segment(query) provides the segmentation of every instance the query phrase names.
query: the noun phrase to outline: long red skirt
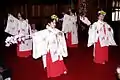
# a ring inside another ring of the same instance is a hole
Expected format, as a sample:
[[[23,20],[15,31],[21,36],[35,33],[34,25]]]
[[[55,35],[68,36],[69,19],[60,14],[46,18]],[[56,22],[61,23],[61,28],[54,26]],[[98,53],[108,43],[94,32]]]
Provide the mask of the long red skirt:
[[[17,46],[17,56],[20,57],[29,57],[32,53],[32,51],[31,50],[25,51],[19,51],[19,43]]]
[[[67,72],[66,66],[65,65],[63,61],[64,60],[59,60],[55,62],[52,62],[51,56],[49,51],[46,56],[46,60],[47,68],[47,74],[48,78],[51,77],[56,77],[62,75],[60,74],[64,74],[64,72]]]
[[[72,44],[72,34],[73,33],[69,32],[67,34],[68,37],[66,41],[68,47],[78,47],[78,44]]]
[[[103,64],[104,63],[108,61],[108,47],[107,46],[103,47],[100,46],[100,44],[99,39],[97,43],[95,43],[95,49],[94,54],[95,54],[94,58],[94,62],[97,63]]]

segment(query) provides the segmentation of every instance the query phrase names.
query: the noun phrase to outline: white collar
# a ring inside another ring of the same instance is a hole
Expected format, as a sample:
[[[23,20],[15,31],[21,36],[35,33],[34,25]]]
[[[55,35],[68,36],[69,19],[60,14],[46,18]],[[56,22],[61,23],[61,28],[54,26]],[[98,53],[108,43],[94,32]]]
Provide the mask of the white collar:
[[[56,29],[49,26],[48,28],[47,26],[47,29],[54,33],[55,31],[54,30]]]
[[[98,21],[100,24],[104,24],[104,21],[98,20]]]

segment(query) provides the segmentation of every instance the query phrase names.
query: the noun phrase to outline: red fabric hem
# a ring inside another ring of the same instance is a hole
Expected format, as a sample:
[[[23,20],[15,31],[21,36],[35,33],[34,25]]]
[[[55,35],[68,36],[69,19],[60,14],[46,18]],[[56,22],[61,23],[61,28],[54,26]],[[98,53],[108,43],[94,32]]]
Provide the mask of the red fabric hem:
[[[68,39],[66,41],[68,47],[78,47],[78,44],[72,44],[72,36],[71,32],[66,33],[68,34]]]
[[[46,60],[47,68],[46,67],[47,71],[47,74],[48,78],[52,77],[56,77],[61,75],[64,74],[65,71],[67,71],[66,67],[63,61],[64,60],[58,60],[54,62],[52,62],[51,56],[49,51],[46,56]]]
[[[78,47],[78,44],[73,44],[68,46],[69,47],[76,47],[74,48]]]
[[[103,47],[100,46],[100,44],[99,39],[98,41],[95,45],[95,53],[94,62],[96,63],[100,63],[101,64],[107,62],[108,62],[108,47],[107,46]]]
[[[17,46],[17,56],[20,57],[28,57],[32,54],[32,50],[24,51],[19,51],[19,43]]]

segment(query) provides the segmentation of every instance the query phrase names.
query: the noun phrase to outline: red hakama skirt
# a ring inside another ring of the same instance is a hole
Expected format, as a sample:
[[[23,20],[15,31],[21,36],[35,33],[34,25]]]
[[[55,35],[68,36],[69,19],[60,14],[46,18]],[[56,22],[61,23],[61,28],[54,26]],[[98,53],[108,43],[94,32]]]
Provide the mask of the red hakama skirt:
[[[52,59],[49,51],[46,56],[46,62],[47,66],[46,64],[47,68],[47,74],[48,78],[51,77],[56,77],[62,75],[60,74],[64,74],[64,72],[67,72],[66,66],[65,65],[63,61],[64,60],[58,60],[54,62],[52,62]]]
[[[78,47],[78,44],[72,44],[72,34],[73,33],[69,32],[67,34],[68,37],[66,41],[68,47]]]
[[[17,56],[20,57],[28,57],[32,54],[32,50],[24,51],[20,51],[19,48],[19,44],[17,44]]]
[[[103,64],[104,63],[108,61],[108,47],[107,46],[103,47],[100,46],[100,43],[98,39],[98,42],[95,43],[95,47],[94,52],[95,56],[94,57],[94,62],[97,63]]]

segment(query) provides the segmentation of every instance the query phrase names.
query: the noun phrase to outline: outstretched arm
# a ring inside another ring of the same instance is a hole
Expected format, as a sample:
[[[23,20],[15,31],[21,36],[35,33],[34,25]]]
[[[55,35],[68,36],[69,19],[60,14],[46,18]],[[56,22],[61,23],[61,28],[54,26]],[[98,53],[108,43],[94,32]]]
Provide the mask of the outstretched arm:
[[[87,46],[89,47],[95,43],[96,31],[96,23],[95,23],[89,27],[89,29],[88,34],[89,34],[88,38],[88,42]]]

